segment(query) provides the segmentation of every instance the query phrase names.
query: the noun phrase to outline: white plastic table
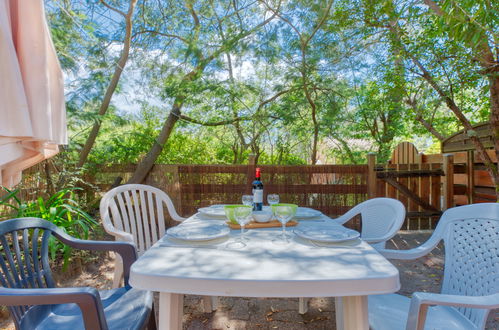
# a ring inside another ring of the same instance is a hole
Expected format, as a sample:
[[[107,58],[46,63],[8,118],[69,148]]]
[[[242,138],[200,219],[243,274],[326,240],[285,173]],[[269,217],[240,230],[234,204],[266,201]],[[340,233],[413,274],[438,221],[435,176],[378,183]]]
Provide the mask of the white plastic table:
[[[289,245],[276,245],[271,240],[281,233],[279,228],[249,230],[246,234],[249,239],[244,249],[227,249],[226,242],[214,247],[196,246],[165,246],[166,237],[159,241],[136,261],[131,267],[130,282],[133,287],[160,292],[159,309],[159,329],[181,329],[183,309],[183,294],[216,296],[265,297],[336,297],[337,329],[368,329],[367,295],[393,293],[400,288],[398,270],[367,243],[360,241],[324,248],[311,245],[298,238],[293,238]],[[325,226],[327,222],[313,222],[300,222],[299,226]],[[229,241],[238,237],[240,231],[232,231]],[[185,221],[200,221],[196,215]]]

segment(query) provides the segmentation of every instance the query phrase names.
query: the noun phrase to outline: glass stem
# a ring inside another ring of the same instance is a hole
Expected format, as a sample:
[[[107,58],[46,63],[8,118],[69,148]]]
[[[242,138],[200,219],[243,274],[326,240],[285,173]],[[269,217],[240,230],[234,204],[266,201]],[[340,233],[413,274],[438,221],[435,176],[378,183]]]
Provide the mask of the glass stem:
[[[244,225],[240,225],[241,229],[241,241],[244,241]]]
[[[285,230],[286,224],[287,223],[282,223],[282,236],[283,240],[286,240]]]

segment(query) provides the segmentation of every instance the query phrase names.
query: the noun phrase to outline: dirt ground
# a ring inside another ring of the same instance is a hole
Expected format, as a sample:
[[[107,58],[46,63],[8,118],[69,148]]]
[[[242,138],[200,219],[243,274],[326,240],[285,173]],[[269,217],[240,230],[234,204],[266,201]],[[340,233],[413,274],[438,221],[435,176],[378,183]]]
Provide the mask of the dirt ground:
[[[200,296],[186,296],[184,302],[184,308],[183,329],[195,330],[214,329],[234,330],[239,329],[335,329],[334,298],[312,298],[309,302],[309,311],[303,315],[298,314],[298,299],[250,298],[219,297],[219,308],[215,312],[204,313]],[[433,292],[439,292],[443,273],[443,247],[438,247],[429,255],[414,261],[393,261],[394,265],[399,269],[402,287],[399,293],[409,297],[414,291]],[[111,288],[114,262],[112,256],[104,256],[95,262],[85,265],[82,272],[77,275],[67,275],[58,280],[59,286],[91,286],[101,289]],[[389,248],[406,249],[422,244],[429,236],[429,232],[401,232],[387,244]],[[497,309],[490,314],[486,329],[499,329],[499,314]],[[0,329],[15,329],[7,314],[0,325]]]

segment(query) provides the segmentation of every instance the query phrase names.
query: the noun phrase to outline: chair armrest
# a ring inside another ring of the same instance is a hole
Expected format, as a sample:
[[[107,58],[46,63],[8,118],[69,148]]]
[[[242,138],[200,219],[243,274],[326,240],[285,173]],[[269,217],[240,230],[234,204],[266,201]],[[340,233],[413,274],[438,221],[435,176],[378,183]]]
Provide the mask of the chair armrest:
[[[331,220],[341,225],[342,225],[352,218],[354,216],[349,216],[351,215],[347,213],[339,217],[335,218],[331,218],[330,220]]]
[[[406,250],[380,249],[376,250],[380,253],[385,257],[389,259],[393,259],[410,260],[416,259],[428,254],[437,246],[441,239],[440,236],[433,234],[427,241],[421,245],[415,248]]]
[[[175,221],[180,222],[182,222],[186,220],[187,218],[182,217],[179,215],[178,214],[174,208],[172,210],[168,209],[170,217]]]
[[[385,235],[385,236],[373,238],[365,237],[361,237],[363,238],[361,239],[370,244],[376,243],[385,242],[392,238],[394,235],[393,233],[389,233]]]
[[[132,235],[131,234],[124,231],[118,229],[113,226],[110,217],[108,208],[106,208],[102,215],[101,213],[102,219],[102,223],[105,230],[108,233],[116,238],[116,240],[134,243],[134,240]]]
[[[137,260],[138,256],[136,248],[133,243],[113,241],[98,241],[84,240],[73,238],[58,228],[52,232],[61,242],[75,248],[84,250],[99,251],[112,251],[117,253],[123,258],[123,270],[124,282],[126,286],[129,285],[130,266]]]
[[[483,296],[471,296],[455,295],[443,294],[420,292],[415,292],[411,300],[411,304],[426,305],[442,305],[459,307],[472,308],[477,308],[492,309],[499,308],[499,293]]]
[[[105,231],[116,238],[116,240],[132,243],[134,243],[134,239],[132,235],[131,234],[124,231],[119,230],[114,227],[110,226],[104,221],[103,224]]]
[[[88,287],[76,288],[48,288],[26,289],[19,289],[0,287],[0,304],[7,306],[40,305],[62,304],[71,303],[76,303],[81,310],[86,329],[107,329],[107,325],[99,293],[96,289]]]
[[[499,293],[485,296],[472,296],[454,295],[430,293],[419,292],[415,292],[411,300],[406,329],[423,329],[426,318],[427,311],[429,306],[440,305],[447,306],[471,308],[475,308],[490,309],[499,308]]]

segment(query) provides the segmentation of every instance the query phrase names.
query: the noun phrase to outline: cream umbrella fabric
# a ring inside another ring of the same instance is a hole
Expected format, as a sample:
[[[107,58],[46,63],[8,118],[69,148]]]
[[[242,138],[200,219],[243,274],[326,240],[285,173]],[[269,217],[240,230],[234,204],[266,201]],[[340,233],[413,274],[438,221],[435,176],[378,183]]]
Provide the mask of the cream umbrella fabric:
[[[44,11],[43,0],[0,0],[0,184],[9,187],[16,185],[21,180],[21,171],[58,153],[58,144],[67,144],[66,119],[62,73],[51,38]]]

